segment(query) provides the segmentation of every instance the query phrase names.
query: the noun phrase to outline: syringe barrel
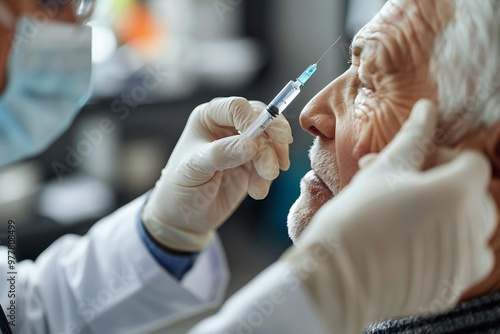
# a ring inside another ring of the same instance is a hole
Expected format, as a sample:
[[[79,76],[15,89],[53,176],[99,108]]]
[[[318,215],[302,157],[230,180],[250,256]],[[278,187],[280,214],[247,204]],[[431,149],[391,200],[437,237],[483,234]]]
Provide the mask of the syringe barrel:
[[[296,81],[290,81],[262,112],[255,121],[251,124],[249,128],[242,133],[242,135],[255,140],[267,127],[277,116],[283,112],[286,108],[296,97],[300,92],[300,83]]]
[[[242,135],[254,140],[259,136],[274,119],[275,117],[265,108],[258,117],[250,126],[250,127],[243,132]]]
[[[269,105],[269,108],[277,113],[275,116],[282,113],[286,108],[297,96],[300,92],[300,83],[296,81],[290,81],[274,99],[273,99]]]

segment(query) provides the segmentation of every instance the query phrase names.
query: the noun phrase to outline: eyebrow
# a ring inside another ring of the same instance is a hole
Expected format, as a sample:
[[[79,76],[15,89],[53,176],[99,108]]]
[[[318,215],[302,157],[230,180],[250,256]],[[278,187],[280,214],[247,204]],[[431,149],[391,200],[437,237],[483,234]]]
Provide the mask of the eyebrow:
[[[349,48],[349,51],[351,59],[352,59],[353,55],[360,56],[363,50],[365,45],[364,44],[366,43],[361,42],[359,38],[355,38],[352,42]]]

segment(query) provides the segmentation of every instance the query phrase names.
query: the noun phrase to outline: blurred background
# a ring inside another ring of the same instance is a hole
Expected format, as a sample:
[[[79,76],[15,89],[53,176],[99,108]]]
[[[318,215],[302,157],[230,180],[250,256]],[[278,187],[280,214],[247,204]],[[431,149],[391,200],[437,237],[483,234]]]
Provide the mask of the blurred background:
[[[381,7],[386,0],[98,0],[95,15],[89,24],[93,27],[93,91],[91,100],[80,113],[70,130],[40,156],[0,170],[0,221],[15,220],[17,224],[18,260],[35,259],[41,251],[61,235],[68,233],[84,234],[96,221],[152,188],[167,160],[192,110],[197,106],[219,96],[240,96],[268,103],[290,79],[294,79],[313,62],[342,34],[342,40],[323,60],[319,69],[285,113],[292,127],[295,140],[290,151],[292,167],[275,181],[268,197],[262,201],[247,199],[220,231],[232,275],[228,297],[281,255],[291,244],[287,236],[286,221],[288,210],[299,194],[299,179],[310,169],[307,152],[313,138],[300,128],[298,117],[305,104],[326,85],[348,68],[348,47],[353,36]],[[191,319],[161,332],[183,333],[197,319]]]

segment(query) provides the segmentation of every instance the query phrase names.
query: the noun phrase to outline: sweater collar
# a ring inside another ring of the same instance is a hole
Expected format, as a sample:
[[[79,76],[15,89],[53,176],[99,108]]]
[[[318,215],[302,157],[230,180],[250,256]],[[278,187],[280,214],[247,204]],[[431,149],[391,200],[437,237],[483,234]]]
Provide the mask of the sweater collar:
[[[421,334],[426,333],[439,334],[478,333],[500,333],[500,292],[497,292],[461,303],[456,307],[448,312],[435,315],[419,316],[414,316],[406,318],[388,320],[375,323],[369,326],[364,334]]]

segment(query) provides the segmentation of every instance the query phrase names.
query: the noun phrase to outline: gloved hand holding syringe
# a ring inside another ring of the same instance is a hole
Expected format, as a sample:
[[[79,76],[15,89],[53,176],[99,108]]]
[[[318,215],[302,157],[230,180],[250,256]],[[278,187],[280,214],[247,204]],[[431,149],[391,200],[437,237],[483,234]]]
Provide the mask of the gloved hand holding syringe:
[[[267,196],[272,181],[278,177],[280,170],[286,170],[290,167],[289,146],[293,141],[290,125],[283,117],[278,117],[300,91],[300,86],[304,84],[318,67],[316,62],[307,69],[295,82],[290,82],[285,88],[268,106],[258,101],[249,101],[241,97],[219,98],[199,106],[192,112],[183,133],[171,155],[159,181],[149,196],[141,215],[142,221],[146,229],[157,242],[168,249],[183,252],[200,252],[212,242],[216,229],[224,223],[244,199],[248,195],[255,199],[262,199]],[[256,139],[265,129],[267,138]],[[243,135],[238,135],[239,131],[243,131]]]
[[[250,138],[254,140],[258,137],[276,117],[283,112],[290,103],[297,97],[300,92],[300,87],[304,85],[315,72],[318,64],[322,59],[342,37],[341,35],[320,58],[317,62],[311,65],[294,81],[290,81],[262,112],[256,120],[251,124],[249,128],[242,133],[243,136]]]

